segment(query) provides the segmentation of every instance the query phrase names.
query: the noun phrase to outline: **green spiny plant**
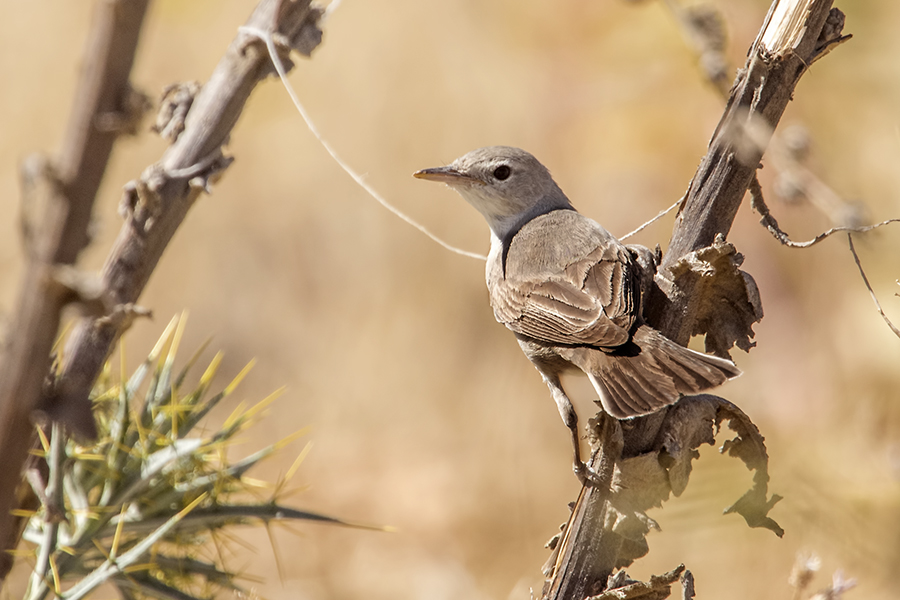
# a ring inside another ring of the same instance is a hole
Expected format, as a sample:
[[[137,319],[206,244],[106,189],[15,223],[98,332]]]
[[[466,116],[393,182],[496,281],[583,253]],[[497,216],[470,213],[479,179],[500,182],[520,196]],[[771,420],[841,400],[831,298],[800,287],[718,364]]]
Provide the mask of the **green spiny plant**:
[[[41,504],[36,511],[19,513],[28,520],[22,537],[36,547],[18,552],[36,559],[25,599],[42,600],[51,593],[65,600],[82,599],[103,584],[112,584],[123,598],[206,599],[223,589],[247,593],[236,584],[238,574],[223,567],[221,540],[232,526],[290,520],[306,520],[349,525],[337,519],[281,505],[278,500],[308,449],[308,445],[282,479],[272,486],[244,476],[248,470],[306,432],[302,430],[237,462],[229,461],[227,450],[238,434],[258,421],[264,408],[276,398],[280,390],[249,409],[240,405],[218,430],[201,434],[198,425],[206,414],[236,388],[253,364],[246,366],[219,394],[207,395],[223,355],[218,352],[193,388],[183,391],[185,379],[206,345],[176,375],[174,361],[187,319],[174,317],[145,361],[126,379],[123,362],[121,382],[114,381],[109,364],[94,386],[93,399],[100,434],[94,446],[84,447],[67,438],[57,424],[39,432],[42,449],[38,454],[41,475],[30,473],[28,479]],[[268,496],[260,500],[260,490]]]

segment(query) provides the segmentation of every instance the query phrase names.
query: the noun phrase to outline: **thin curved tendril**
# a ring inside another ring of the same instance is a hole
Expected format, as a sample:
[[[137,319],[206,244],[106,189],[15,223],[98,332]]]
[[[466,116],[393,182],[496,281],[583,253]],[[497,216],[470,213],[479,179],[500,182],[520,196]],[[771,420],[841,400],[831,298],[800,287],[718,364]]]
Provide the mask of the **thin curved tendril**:
[[[636,229],[618,238],[622,241],[638,233],[664,216],[680,205],[684,200],[684,196],[668,208],[660,212],[654,217],[640,226]]]
[[[266,47],[280,79],[295,107],[312,133],[332,158],[350,177],[382,206],[407,223],[412,226],[449,251],[465,256],[482,260],[486,260],[487,256],[457,248],[442,240],[423,226],[402,212],[387,201],[356,172],[340,158],[336,152],[322,136],[303,107],[288,80],[283,64],[278,56],[274,41],[270,33],[254,27],[242,26],[239,31],[258,38],[265,43]]]
[[[900,329],[896,326],[892,322],[885,313],[864,271],[854,246],[852,238],[852,232],[847,232],[849,247],[862,279],[875,305],[876,309],[890,329],[896,336],[900,337]]]

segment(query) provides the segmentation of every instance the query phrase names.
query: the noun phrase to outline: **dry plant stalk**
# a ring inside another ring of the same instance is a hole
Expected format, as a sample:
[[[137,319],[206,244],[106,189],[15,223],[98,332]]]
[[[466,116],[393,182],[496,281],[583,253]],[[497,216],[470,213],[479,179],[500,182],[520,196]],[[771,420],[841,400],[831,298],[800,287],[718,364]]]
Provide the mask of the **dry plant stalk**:
[[[0,368],[0,453],[4,458],[4,469],[0,470],[0,539],[6,549],[15,548],[19,533],[16,520],[10,515],[25,458],[32,441],[31,417],[39,409],[77,434],[90,439],[96,431],[88,395],[116,340],[140,311],[134,306],[163,252],[192,205],[230,163],[221,150],[255,86],[274,72],[264,44],[245,34],[237,34],[209,80],[193,100],[179,136],[158,163],[147,168],[140,178],[126,186],[122,205],[125,221],[98,281],[57,267],[73,265],[87,238],[92,203],[116,134],[131,121],[121,114],[129,96],[128,78],[147,0],[100,2],[100,17],[91,35],[90,49],[84,63],[89,66],[81,82],[67,140],[58,166],[49,172],[51,194],[36,238],[13,323],[18,323]],[[317,23],[322,12],[307,0],[261,0],[245,25],[274,33],[283,53],[282,62],[292,67],[287,55],[293,49],[308,57],[322,39]],[[80,321],[69,341],[61,376],[47,383],[52,345],[57,335],[60,311],[67,302],[80,302],[94,312]],[[0,576],[5,577],[10,563],[0,564]]]
[[[786,199],[807,199],[836,225],[805,242],[795,242],[781,229],[765,203],[760,183],[755,175],[750,185],[751,208],[761,215],[761,224],[783,245],[790,248],[808,248],[839,232],[847,232],[849,248],[865,285],[880,316],[895,335],[900,337],[900,329],[888,318],[870,284],[853,245],[851,233],[865,233],[900,220],[896,218],[885,220],[873,225],[861,226],[862,215],[859,205],[847,201],[803,164],[809,152],[809,137],[802,128],[796,126],[788,129],[782,139],[774,138],[768,153],[768,161],[776,167],[775,190]],[[729,90],[723,76],[727,63],[723,52],[726,38],[723,18],[716,8],[703,4],[683,7],[675,0],[665,0],[666,5],[677,19],[685,36],[694,48],[709,82],[727,99]],[[851,39],[852,35],[841,35],[845,16],[839,11],[831,11],[823,29],[823,38],[829,40],[815,56],[814,60],[820,59],[838,45]],[[773,28],[768,38],[772,42],[780,35],[787,36],[790,43],[797,40],[797,23],[788,19],[779,27]],[[754,126],[756,130],[749,141],[753,142],[755,137],[762,153],[774,132],[758,121]],[[774,20],[782,17],[789,3],[782,3],[773,15]]]
[[[832,7],[832,0],[775,0],[729,94],[728,104],[678,213],[670,245],[649,291],[645,317],[651,325],[683,345],[694,335],[706,335],[708,350],[723,356],[735,344],[747,350],[753,345],[751,324],[762,318],[762,308],[753,278],[739,269],[742,257],[724,240],[772,135],[799,81],[811,64],[847,38],[840,33],[844,15]],[[703,443],[714,443],[713,425],[727,419],[738,436],[723,448],[755,470],[754,487],[728,511],[740,512],[751,526],[766,527],[780,534],[780,527],[766,515],[779,497],[767,498],[767,458],[761,434],[737,407],[716,396],[690,397],[656,414],[632,420],[623,429],[622,451],[611,440],[615,430],[600,428],[591,467],[616,464],[613,490],[586,487],[581,493],[555,550],[542,598],[550,600],[581,600],[609,589],[609,575],[647,552],[645,533],[656,524],[642,511],[684,490],[691,468],[692,450]],[[617,504],[615,477],[624,478],[630,498]],[[666,597],[659,589],[634,597]],[[628,479],[628,472],[637,468],[642,477]]]
[[[32,414],[38,406],[44,383],[50,369],[52,347],[57,335],[63,306],[77,297],[76,291],[58,281],[55,274],[60,266],[72,265],[89,240],[88,229],[94,200],[116,138],[138,115],[129,114],[133,93],[129,84],[129,76],[148,0],[98,3],[69,122],[59,156],[50,163],[42,162],[32,175],[37,180],[28,210],[40,211],[39,222],[25,225],[28,262],[15,308],[9,319],[12,324],[0,363],[0,451],[4,464],[0,472],[0,543],[3,549],[15,548],[19,534],[17,523],[10,513],[15,503],[15,491],[21,481],[21,469],[33,439]],[[4,551],[0,556],[0,586],[11,566],[10,557]]]

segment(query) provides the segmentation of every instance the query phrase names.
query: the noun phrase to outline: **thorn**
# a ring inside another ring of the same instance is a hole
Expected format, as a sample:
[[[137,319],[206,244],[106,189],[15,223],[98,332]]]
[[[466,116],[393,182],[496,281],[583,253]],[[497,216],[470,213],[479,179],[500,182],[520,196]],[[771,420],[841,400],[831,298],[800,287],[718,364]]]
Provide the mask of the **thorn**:
[[[103,325],[112,324],[122,332],[130,328],[136,318],[152,318],[153,315],[151,310],[134,303],[116,304],[109,313],[98,319],[97,323]]]

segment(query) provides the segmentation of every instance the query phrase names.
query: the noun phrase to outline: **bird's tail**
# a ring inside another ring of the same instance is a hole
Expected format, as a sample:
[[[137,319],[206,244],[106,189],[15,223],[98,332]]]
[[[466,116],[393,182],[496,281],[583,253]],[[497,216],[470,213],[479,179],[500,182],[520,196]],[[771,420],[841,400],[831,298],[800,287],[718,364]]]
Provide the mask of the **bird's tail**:
[[[681,395],[697,393],[719,385],[742,373],[731,361],[691,350],[672,341],[648,326],[642,325],[637,330],[628,348],[609,354],[595,353],[589,369],[584,368],[600,397],[604,410],[616,418],[629,418],[651,413],[678,400]]]

